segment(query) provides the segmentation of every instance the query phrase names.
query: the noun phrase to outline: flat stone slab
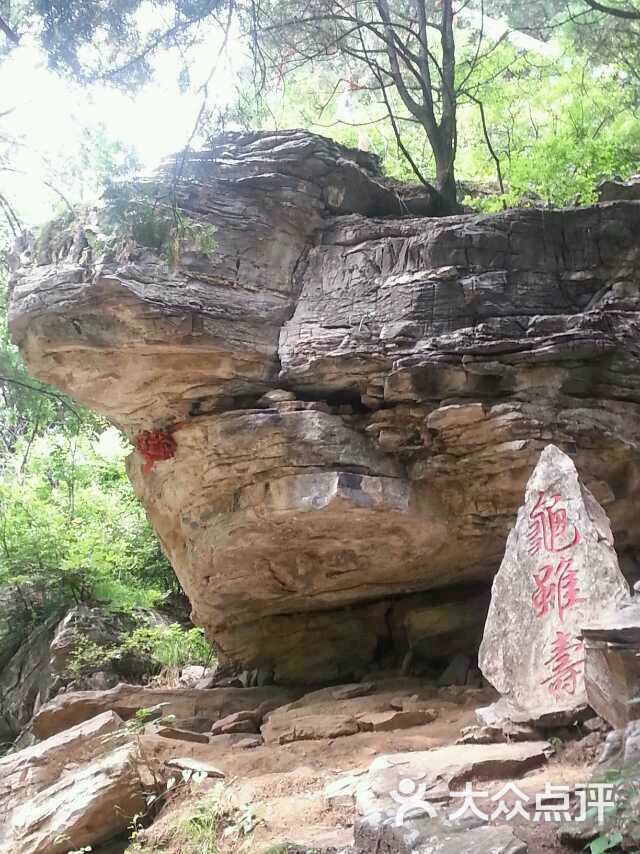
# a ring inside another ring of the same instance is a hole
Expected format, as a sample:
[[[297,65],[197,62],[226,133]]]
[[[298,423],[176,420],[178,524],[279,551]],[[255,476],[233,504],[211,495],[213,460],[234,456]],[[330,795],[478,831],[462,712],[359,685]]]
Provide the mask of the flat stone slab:
[[[266,743],[286,744],[296,741],[322,739],[329,739],[352,735],[359,731],[358,723],[354,717],[348,715],[314,714],[302,714],[298,716],[288,715],[278,719],[269,720],[262,730],[262,734]]]
[[[228,715],[215,722],[211,728],[211,735],[237,733],[257,734],[259,730],[258,721],[258,716],[254,710],[244,710],[243,711]]]
[[[411,780],[425,790],[424,798],[428,801],[443,801],[449,799],[450,785],[454,788],[472,780],[517,778],[532,769],[544,764],[551,749],[546,741],[521,743],[481,745],[455,745],[424,751],[383,755],[376,758],[370,766],[367,774],[359,783],[356,792],[356,808],[359,815],[363,816],[397,809],[397,802],[391,794],[401,792],[400,781]]]
[[[337,700],[342,700],[353,699],[366,696],[374,692],[376,687],[374,683],[368,682],[361,683],[356,683],[340,686],[336,688],[332,691],[332,696]]]
[[[176,740],[204,744],[208,744],[210,740],[209,734],[202,733],[170,727],[163,727],[157,730],[157,735],[161,737]]]
[[[431,709],[419,710],[408,710],[371,713],[359,715],[357,719],[360,730],[377,732],[399,730],[425,725],[435,720],[437,716],[437,712]]]

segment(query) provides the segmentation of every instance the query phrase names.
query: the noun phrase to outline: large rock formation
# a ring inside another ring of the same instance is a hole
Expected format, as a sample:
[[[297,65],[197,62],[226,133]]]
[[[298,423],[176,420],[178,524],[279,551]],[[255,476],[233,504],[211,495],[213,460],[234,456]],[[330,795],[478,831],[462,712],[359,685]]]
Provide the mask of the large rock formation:
[[[401,193],[383,184],[374,157],[301,132],[226,135],[213,150],[187,156],[166,178],[183,216],[215,228],[216,249],[205,252],[182,239],[176,264],[130,239],[100,249],[96,225],[24,249],[12,280],[12,333],[34,375],[64,390],[118,424],[133,441],[142,431],[167,431],[138,438],[139,449],[162,446],[158,463],[135,451],[129,460],[129,474],[202,624],[228,657],[248,667],[272,667],[277,681],[318,680],[356,674],[382,656],[414,650],[436,657],[477,645],[488,600],[483,596],[499,562],[526,481],[542,448],[550,441],[572,454],[588,486],[608,509],[618,546],[629,561],[640,541],[635,509],[640,491],[639,271],[640,267],[640,204],[626,201],[570,210],[515,210],[492,216],[465,215],[439,219],[411,216]],[[466,608],[471,595],[485,604]]]

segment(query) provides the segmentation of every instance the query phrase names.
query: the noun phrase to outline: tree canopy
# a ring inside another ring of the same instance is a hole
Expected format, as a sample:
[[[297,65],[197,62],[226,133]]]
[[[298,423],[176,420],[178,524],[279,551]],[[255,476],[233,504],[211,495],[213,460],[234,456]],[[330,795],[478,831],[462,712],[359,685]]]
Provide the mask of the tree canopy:
[[[635,120],[639,62],[640,9],[633,0],[535,0],[531,3],[506,3],[501,0],[437,0],[118,0],[114,3],[36,0],[6,1],[0,3],[0,45],[5,55],[27,41],[41,45],[51,68],[85,84],[106,83],[134,91],[153,78],[158,60],[169,50],[177,56],[176,70],[190,86],[190,67],[196,51],[205,51],[215,32],[224,31],[224,48],[241,57],[234,103],[217,109],[207,80],[199,81],[204,101],[185,144],[191,144],[219,126],[270,125],[295,112],[320,128],[336,106],[330,135],[345,137],[350,126],[364,129],[359,139],[385,139],[383,156],[404,162],[403,174],[431,188],[443,214],[457,209],[462,197],[456,178],[488,180],[487,165],[505,203],[513,203],[517,194],[539,193],[553,202],[586,197],[582,171],[597,179],[609,167],[624,169],[635,154],[628,150],[626,128],[619,146],[608,142],[607,125],[626,111]],[[567,166],[577,181],[550,180],[543,168],[540,185],[521,178],[528,170],[519,153],[542,164],[553,148],[559,165],[574,142],[581,161]],[[550,88],[567,101],[586,103],[586,116],[569,123],[550,97],[542,110],[540,94]],[[314,118],[300,101],[305,79],[316,80],[319,74],[324,84]],[[3,217],[16,225],[10,198],[0,195]],[[526,112],[512,109],[510,119],[505,114],[506,94]],[[559,76],[572,81],[573,88],[555,85]],[[353,109],[351,118],[341,106],[347,100]],[[295,89],[298,103],[286,103]],[[210,79],[220,62],[215,55]],[[586,138],[598,140],[593,152]],[[610,109],[605,102],[616,88]],[[546,139],[550,127],[555,144]]]

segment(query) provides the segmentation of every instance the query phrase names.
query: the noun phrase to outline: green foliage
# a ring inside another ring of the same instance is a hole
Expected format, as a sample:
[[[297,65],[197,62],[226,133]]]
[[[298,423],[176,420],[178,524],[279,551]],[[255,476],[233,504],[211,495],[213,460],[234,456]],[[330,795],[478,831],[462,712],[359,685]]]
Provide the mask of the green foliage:
[[[179,850],[185,854],[220,854],[224,852],[241,850],[241,840],[249,835],[261,820],[250,806],[242,811],[233,807],[222,784],[217,784],[210,792],[195,802],[189,814],[178,823],[172,842],[180,845]]]
[[[602,854],[618,847],[623,840],[622,834],[618,832],[609,833],[599,837],[590,844],[589,847],[591,854]]]
[[[640,124],[635,107],[637,95],[633,88],[624,85],[624,75],[614,67],[593,69],[567,44],[564,59],[535,62],[505,45],[497,51],[486,70],[497,75],[500,68],[509,66],[511,74],[483,87],[483,97],[490,139],[501,163],[507,191],[491,199],[486,207],[493,209],[537,201],[553,205],[596,202],[596,187],[603,179],[619,174],[626,177],[635,171],[640,153]],[[465,112],[460,131],[465,140],[460,157],[460,171],[470,177],[495,179],[495,165],[489,156],[477,114]]]
[[[217,245],[215,226],[205,221],[185,216],[173,199],[154,182],[129,182],[109,185],[104,198],[104,215],[102,223],[103,234],[93,234],[89,228],[84,230],[91,247],[100,252],[114,249],[123,240],[129,239],[156,252],[170,264],[175,265],[183,253],[193,251],[205,254],[213,253]]]
[[[602,854],[607,851],[618,850],[621,844],[624,850],[637,850],[640,845],[640,763],[636,763],[623,769],[609,769],[602,779],[595,779],[594,783],[605,783],[613,786],[613,804],[605,806],[603,824],[597,826],[598,835],[588,847],[591,854]],[[587,810],[587,818],[596,821],[597,809],[593,808]]]
[[[194,854],[219,854],[220,848],[220,837],[229,818],[230,811],[221,795],[221,785],[215,792],[197,803],[191,814],[179,824],[178,833],[191,848]]]
[[[30,377],[19,355],[17,348],[11,343],[7,326],[8,295],[7,288],[7,268],[0,263],[0,471],[6,456],[17,452],[18,445],[23,439],[22,452],[26,452],[33,440],[54,429],[67,438],[75,434],[81,426],[89,435],[104,427],[95,416],[72,405],[66,396],[58,393]],[[22,466],[22,458],[17,456],[18,464]]]
[[[180,668],[191,664],[206,666],[210,665],[215,653],[207,641],[202,628],[193,628],[185,631],[179,624],[175,623],[168,627],[150,626],[138,628],[125,638],[121,646],[122,652],[144,656],[164,668]]]
[[[469,194],[467,204],[489,211],[533,203],[558,205],[594,203],[597,183],[616,174],[625,178],[637,171],[640,154],[640,89],[628,69],[619,64],[595,64],[567,38],[556,43],[558,58],[526,52],[505,41],[488,51],[467,82],[466,89],[483,103],[489,139],[499,159],[505,192],[499,190],[495,162],[488,150],[478,105],[467,97],[461,97],[458,107],[458,144],[456,172],[461,182],[481,182],[495,189],[478,200]],[[417,180],[396,141],[379,96],[348,62],[336,58],[331,62],[311,63],[288,75],[285,87],[273,91],[254,111],[251,123],[265,127],[306,127],[348,145],[370,150],[381,156],[386,174],[403,181]],[[434,177],[434,163],[421,128],[409,120],[396,94],[389,93],[404,143],[422,173]],[[469,63],[469,56],[476,47],[465,28],[457,33],[460,77]],[[239,95],[239,103],[246,104],[249,97],[245,91]]]
[[[97,643],[86,636],[78,636],[66,667],[66,674],[73,680],[101,669],[119,657],[119,652],[115,646],[106,647]]]
[[[178,590],[175,577],[132,490],[124,470],[125,448],[115,428],[109,428],[98,440],[84,434],[68,437],[55,430],[32,442],[28,456],[25,449],[28,440],[21,440],[14,454],[5,459],[0,474],[0,586],[19,592],[14,598],[15,616],[25,623],[36,623],[66,604],[74,602],[106,602],[117,611],[156,605],[171,591]]]
[[[66,668],[66,674],[69,678],[76,679],[94,672],[115,662],[122,661],[133,657],[137,662],[148,663],[144,670],[156,673],[158,669],[177,670],[188,665],[210,666],[214,659],[214,651],[207,641],[201,628],[183,629],[179,624],[175,623],[169,626],[141,625],[127,633],[122,633],[118,642],[109,645],[99,644],[85,636],[79,636],[70,655]]]

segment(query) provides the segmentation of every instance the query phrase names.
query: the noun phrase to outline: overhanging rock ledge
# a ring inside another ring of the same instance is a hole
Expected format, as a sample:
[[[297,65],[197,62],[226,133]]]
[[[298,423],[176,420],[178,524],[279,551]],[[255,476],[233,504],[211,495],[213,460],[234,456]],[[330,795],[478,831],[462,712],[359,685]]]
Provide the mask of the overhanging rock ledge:
[[[607,509],[623,568],[633,572],[640,534],[635,511],[640,495],[640,276],[640,202],[623,201],[565,210],[513,210],[497,215],[464,215],[440,219],[407,215],[402,189],[389,188],[372,156],[300,131],[225,134],[210,151],[187,155],[174,197],[184,216],[216,228],[214,250],[183,245],[175,264],[131,239],[99,251],[93,231],[79,225],[37,244],[24,242],[12,277],[11,330],[32,373],[117,423],[132,440],[141,432],[174,428],[175,451],[151,466],[135,451],[127,464],[132,482],[193,605],[194,616],[230,659],[286,683],[354,677],[373,664],[402,659],[410,649],[416,661],[477,649],[488,604],[488,590],[528,478],[543,447],[551,442],[571,454],[588,488]]]

